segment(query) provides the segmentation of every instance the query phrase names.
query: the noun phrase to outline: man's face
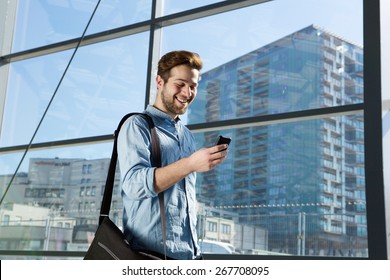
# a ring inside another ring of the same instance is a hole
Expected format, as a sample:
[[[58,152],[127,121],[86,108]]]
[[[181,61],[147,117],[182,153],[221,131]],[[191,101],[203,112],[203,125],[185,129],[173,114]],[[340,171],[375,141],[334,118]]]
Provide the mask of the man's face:
[[[159,93],[156,101],[155,106],[170,115],[175,119],[179,115],[184,114],[196,96],[199,77],[199,70],[193,69],[186,65],[180,65],[171,69],[170,74],[168,81],[164,82],[160,76],[157,76],[157,84]]]

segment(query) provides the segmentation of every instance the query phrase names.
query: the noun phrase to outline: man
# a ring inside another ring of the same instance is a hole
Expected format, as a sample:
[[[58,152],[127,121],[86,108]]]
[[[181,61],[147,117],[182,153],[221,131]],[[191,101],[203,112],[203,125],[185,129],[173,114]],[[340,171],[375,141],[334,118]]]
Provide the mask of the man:
[[[166,228],[166,243],[167,257],[175,259],[198,259],[200,254],[197,242],[196,225],[196,205],[195,188],[196,172],[205,172],[212,169],[224,161],[227,155],[227,145],[219,145],[209,148],[204,148],[196,151],[194,138],[190,131],[181,123],[179,116],[185,113],[190,105],[195,99],[202,66],[202,60],[197,54],[186,51],[173,51],[163,56],[159,62],[156,80],[158,92],[153,106],[149,105],[144,112],[151,116],[157,129],[160,144],[162,168],[151,167],[151,138],[147,121],[140,116],[133,116],[126,121],[122,127],[118,139],[118,157],[121,174],[124,209],[123,221],[125,234],[133,248],[143,251],[152,251],[160,254],[164,254],[164,245],[162,239],[162,231],[159,206],[158,193],[163,192],[165,204]]]

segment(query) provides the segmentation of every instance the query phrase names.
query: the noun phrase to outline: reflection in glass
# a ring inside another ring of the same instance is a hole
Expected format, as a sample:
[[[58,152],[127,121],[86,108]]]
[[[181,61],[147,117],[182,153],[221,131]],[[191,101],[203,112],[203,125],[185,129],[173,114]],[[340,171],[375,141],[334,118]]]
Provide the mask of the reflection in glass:
[[[318,0],[314,2],[310,0],[291,1],[287,0],[277,0],[231,11],[227,13],[222,13],[183,23],[162,28],[161,54],[177,49],[186,49],[198,52],[204,61],[203,73],[227,63],[253,51],[270,44],[307,27],[312,25],[325,30],[345,41],[352,42],[359,46],[363,46],[363,7],[362,0],[353,0],[349,2],[333,0]],[[190,3],[198,3],[198,1],[188,1]],[[179,1],[186,4],[187,1]]]
[[[294,255],[367,257],[367,239],[364,161],[363,115],[346,115],[313,120],[200,133],[194,134],[199,147],[213,145],[219,134],[232,138],[228,159],[220,166],[207,173],[198,173],[197,186],[198,214],[198,230],[200,239],[228,243],[234,252],[249,254],[287,254]],[[6,196],[7,207],[40,207],[41,211],[46,211],[51,223],[60,219],[64,221],[74,221],[69,227],[85,224],[96,226],[102,193],[110,160],[108,155],[100,154],[111,150],[109,143],[100,145],[51,150],[29,154],[26,171],[21,171]],[[18,212],[9,210],[8,217],[3,223],[25,221],[24,227],[35,229],[37,218],[32,210],[26,211],[15,221]],[[112,206],[113,219],[120,225],[122,213],[122,201],[120,197],[120,181],[117,175]],[[40,249],[59,250],[69,250],[67,246],[76,248],[69,237],[62,237],[50,246],[42,241]],[[30,243],[23,243],[21,239],[17,246],[28,246],[2,249],[33,249]],[[88,247],[85,242],[77,248],[84,250]],[[9,175],[3,174],[5,180]]]
[[[354,115],[299,122],[232,129],[219,132],[196,133],[196,138],[200,146],[209,146],[219,133],[232,138],[228,158],[222,165],[207,173],[198,173],[197,190],[201,220],[200,229],[200,236],[207,239],[230,243],[241,253],[262,254],[271,254],[278,253],[298,255],[367,257],[367,234],[365,196],[363,117],[359,115]],[[225,234],[221,233],[222,227],[211,231],[206,225],[211,221],[229,225],[235,230]]]
[[[0,249],[5,250],[16,250],[85,251],[90,243],[96,228],[103,191],[111,155],[112,143],[102,144],[29,152],[22,166],[5,197],[0,210],[1,214],[1,236]],[[120,224],[119,215],[121,208],[119,187],[119,176],[114,188],[112,208],[113,220]],[[3,196],[12,174],[0,174],[1,194]]]
[[[363,49],[339,38],[315,26],[309,26],[249,53],[239,57],[202,74],[202,79],[199,86],[197,99],[194,103],[188,116],[188,123],[197,123],[232,119],[310,109],[345,105],[363,102]]]
[[[144,102],[146,79],[148,34],[142,33],[130,37],[126,37],[98,44],[86,46],[79,49],[49,109],[35,140],[35,142],[42,142],[111,134],[122,116],[131,111],[142,111],[145,106]],[[10,68],[10,74],[4,120],[4,125],[2,129],[1,146],[7,146],[25,144],[29,142],[70,58],[71,50],[28,60],[13,63]]]
[[[18,7],[12,52],[17,52],[72,39],[80,37],[88,22],[98,1],[72,0],[70,1],[24,1]],[[86,34],[90,34],[124,26],[149,19],[151,10],[151,1],[144,0],[132,1],[123,0],[111,1],[102,0],[89,27]]]
[[[219,2],[223,2],[220,0],[204,0],[192,1],[172,0],[158,0],[158,2],[162,2],[160,4],[163,8],[163,15],[167,15],[176,13],[181,12],[192,9]]]
[[[213,145],[217,136],[221,134],[232,138],[228,159],[220,166],[208,173],[199,173],[197,182],[198,216],[198,232],[205,253],[224,253],[320,256],[367,257],[366,195],[364,167],[363,115],[344,115],[340,116],[260,126],[232,128],[221,131],[194,132],[199,148]],[[205,63],[197,97],[185,119],[191,124],[334,106],[362,103],[363,96],[362,1],[301,0],[297,1],[278,0],[162,28],[161,53],[176,49],[187,49],[199,52]],[[112,146],[106,144],[84,145],[28,152],[0,208],[1,224],[0,250],[15,250],[85,251],[89,245],[91,234],[95,229]],[[33,143],[111,134],[121,116],[129,111],[139,111],[144,108],[148,44],[149,34],[144,33],[81,47]],[[47,105],[72,51],[66,51],[11,63],[0,147],[27,144]],[[95,1],[70,1],[73,7],[33,0],[19,9],[14,44],[14,52],[79,37]],[[102,2],[88,34],[149,19],[152,1],[116,1],[115,7],[107,1]],[[17,152],[0,155],[0,195],[4,193],[22,154]],[[217,1],[164,1],[164,14],[170,14],[218,2]],[[122,213],[119,176],[116,176],[111,218],[120,226]],[[62,25],[63,17],[72,18],[72,24]]]
[[[34,59],[12,63],[10,67],[7,91],[7,97],[5,105],[0,143],[1,147],[25,144],[29,142],[38,123],[55,89],[56,84],[59,80],[71,55],[71,51],[65,51],[54,54]]]

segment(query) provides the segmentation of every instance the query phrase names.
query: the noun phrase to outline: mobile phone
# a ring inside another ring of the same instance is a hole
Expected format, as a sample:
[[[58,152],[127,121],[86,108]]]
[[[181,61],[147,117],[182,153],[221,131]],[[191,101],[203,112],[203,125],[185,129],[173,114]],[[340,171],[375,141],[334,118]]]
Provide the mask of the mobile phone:
[[[220,135],[217,140],[216,143],[216,145],[224,144],[228,144],[229,145],[231,141],[231,138],[225,137],[224,137]]]

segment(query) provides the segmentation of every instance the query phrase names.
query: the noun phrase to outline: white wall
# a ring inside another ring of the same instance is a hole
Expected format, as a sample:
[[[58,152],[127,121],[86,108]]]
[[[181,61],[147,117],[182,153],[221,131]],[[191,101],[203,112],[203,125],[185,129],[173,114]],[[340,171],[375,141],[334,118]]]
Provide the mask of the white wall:
[[[382,82],[382,100],[384,101],[382,105],[383,121],[383,144],[384,176],[386,205],[388,205],[386,212],[386,222],[388,239],[387,240],[387,245],[388,259],[390,259],[390,78],[390,38],[389,34],[390,24],[390,0],[380,0],[381,10],[381,60]]]

